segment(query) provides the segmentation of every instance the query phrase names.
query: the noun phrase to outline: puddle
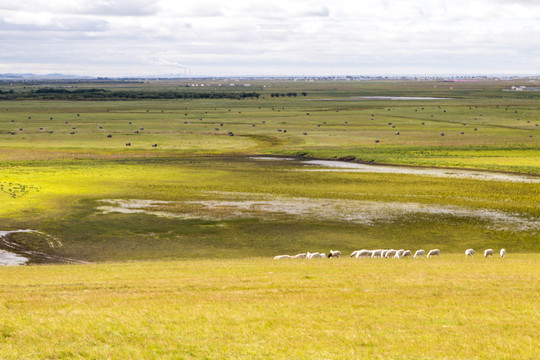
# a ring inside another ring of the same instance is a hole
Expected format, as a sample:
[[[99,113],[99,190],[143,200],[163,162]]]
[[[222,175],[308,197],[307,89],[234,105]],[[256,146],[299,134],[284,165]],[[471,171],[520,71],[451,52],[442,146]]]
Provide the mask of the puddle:
[[[352,97],[340,98],[335,98],[313,99],[306,99],[304,100],[317,101],[345,101],[368,100],[388,100],[392,101],[399,100],[407,100],[411,101],[418,100],[449,100],[453,98],[435,97],[422,97],[400,96],[350,96]]]
[[[446,100],[451,99],[453,98],[448,98],[426,97],[421,97],[399,96],[354,96],[350,98],[352,99],[365,100]]]
[[[301,161],[302,164],[309,165],[313,167],[325,167],[334,169],[302,169],[298,171],[338,172],[352,172],[404,174],[465,179],[472,179],[488,181],[517,182],[530,183],[540,183],[540,177],[535,177],[523,175],[488,172],[481,172],[469,170],[431,168],[420,168],[393,166],[375,165],[371,165],[347,162],[324,160],[309,160],[305,161]]]
[[[28,251],[23,249],[19,244],[9,241],[9,235],[15,233],[36,233],[42,235],[41,238],[52,248],[61,247],[62,243],[57,239],[51,236],[36,230],[24,229],[26,230],[18,229],[20,230],[0,231],[0,242],[3,246],[20,252],[38,257],[47,258],[53,258],[53,256],[34,251]],[[21,255],[3,250],[0,250],[0,266],[14,266],[25,265],[29,260],[29,259]]]
[[[16,266],[25,265],[29,260],[28,258],[12,253],[6,251],[0,250],[0,266]]]
[[[102,214],[116,213],[131,214],[149,214],[169,218],[189,219],[202,218],[199,216],[192,216],[189,214],[184,214],[159,210],[164,206],[172,204],[175,202],[167,201],[144,200],[138,199],[131,199],[127,200],[117,199],[104,199],[100,202],[111,204],[97,207],[97,210],[101,211]]]
[[[2,250],[0,250],[0,266],[16,266],[25,265],[29,260],[29,259],[20,255]],[[6,239],[6,236],[12,233],[31,232],[36,232],[33,230],[16,230],[12,231],[0,231],[0,240]]]
[[[297,171],[328,172],[351,172],[374,173],[403,174],[463,179],[471,179],[487,181],[513,182],[532,183],[540,183],[540,177],[515,174],[509,174],[493,172],[468,170],[435,168],[427,168],[386,165],[375,165],[341,161],[329,160],[303,160],[298,162],[305,165],[311,169],[297,169]],[[248,159],[274,161],[288,160],[296,160],[293,158],[262,156],[250,157]],[[326,169],[316,167],[325,167]]]
[[[371,225],[376,222],[391,222],[402,216],[418,215],[468,217],[472,217],[490,223],[489,227],[497,229],[540,230],[540,219],[528,218],[493,210],[479,210],[447,205],[429,205],[411,202],[378,202],[354,200],[321,199],[276,197],[263,194],[251,194],[245,198],[241,193],[219,193],[229,199],[198,200],[186,201],[159,201],[131,199],[127,200],[110,199],[100,200],[108,205],[98,206],[97,210],[104,214],[113,213],[138,213],[180,219],[201,219],[217,221],[239,218],[247,218],[254,217],[263,220],[269,220],[295,217],[301,219],[313,219],[327,221],[349,222],[367,225]]]
[[[284,161],[288,161],[295,160],[292,158],[277,157],[263,156],[257,156],[255,157],[248,157],[249,159],[258,160],[267,160]]]

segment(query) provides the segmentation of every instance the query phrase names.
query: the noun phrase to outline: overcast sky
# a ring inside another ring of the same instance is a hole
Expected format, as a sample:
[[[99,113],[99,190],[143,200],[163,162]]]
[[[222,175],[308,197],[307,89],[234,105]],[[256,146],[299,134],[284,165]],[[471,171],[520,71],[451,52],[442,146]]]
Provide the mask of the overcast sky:
[[[226,76],[245,75],[442,74],[540,74],[540,0],[530,0],[255,0],[199,1],[159,0],[0,0],[0,73],[57,73],[102,76],[132,76],[177,74]]]

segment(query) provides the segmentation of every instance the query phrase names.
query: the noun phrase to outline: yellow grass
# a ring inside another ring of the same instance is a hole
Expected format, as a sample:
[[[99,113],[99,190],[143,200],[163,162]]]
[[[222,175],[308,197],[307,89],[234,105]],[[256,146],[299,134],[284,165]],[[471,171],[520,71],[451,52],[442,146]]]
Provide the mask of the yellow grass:
[[[265,259],[229,260],[195,260],[172,262],[140,262],[78,266],[40,266],[0,269],[0,292],[2,315],[0,322],[0,352],[2,359],[202,359],[244,358],[254,359],[534,359],[538,354],[540,320],[538,294],[540,283],[540,254],[510,254],[504,259],[465,258],[460,255],[442,255],[440,259],[419,260],[353,259],[281,261]]]

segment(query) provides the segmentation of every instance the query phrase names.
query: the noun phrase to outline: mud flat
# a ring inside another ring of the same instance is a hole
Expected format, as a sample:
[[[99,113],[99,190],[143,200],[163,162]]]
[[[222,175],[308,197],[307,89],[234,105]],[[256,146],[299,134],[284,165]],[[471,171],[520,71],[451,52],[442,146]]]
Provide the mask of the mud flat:
[[[371,225],[377,222],[391,222],[402,216],[449,216],[474,218],[488,223],[488,227],[494,229],[510,229],[518,231],[540,230],[540,219],[533,217],[524,217],[499,211],[483,209],[471,209],[463,207],[447,205],[430,205],[411,202],[383,202],[335,199],[317,199],[309,198],[269,196],[265,194],[251,194],[247,196],[242,193],[232,193],[211,194],[217,197],[221,195],[227,199],[198,200],[186,201],[163,201],[132,199],[102,199],[96,210],[103,214],[117,213],[130,214],[144,214],[177,219],[203,219],[215,221],[244,218],[256,217],[262,220],[273,220],[282,217],[290,218],[294,217],[300,220],[315,219],[325,221],[337,221]]]

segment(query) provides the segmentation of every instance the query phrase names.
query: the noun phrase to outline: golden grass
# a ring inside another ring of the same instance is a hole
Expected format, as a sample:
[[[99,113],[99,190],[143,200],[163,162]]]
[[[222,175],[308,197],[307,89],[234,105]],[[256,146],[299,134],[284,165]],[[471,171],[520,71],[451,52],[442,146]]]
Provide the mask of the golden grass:
[[[0,269],[0,284],[2,317],[0,328],[0,351],[3,359],[119,359],[134,358],[157,359],[219,359],[223,358],[271,359],[533,359],[537,353],[540,323],[538,293],[540,283],[539,254],[511,254],[505,259],[465,258],[461,255],[443,255],[438,259],[422,260],[354,259],[282,261],[265,259],[227,260],[194,260],[174,262],[141,262],[79,266],[40,266]]]

